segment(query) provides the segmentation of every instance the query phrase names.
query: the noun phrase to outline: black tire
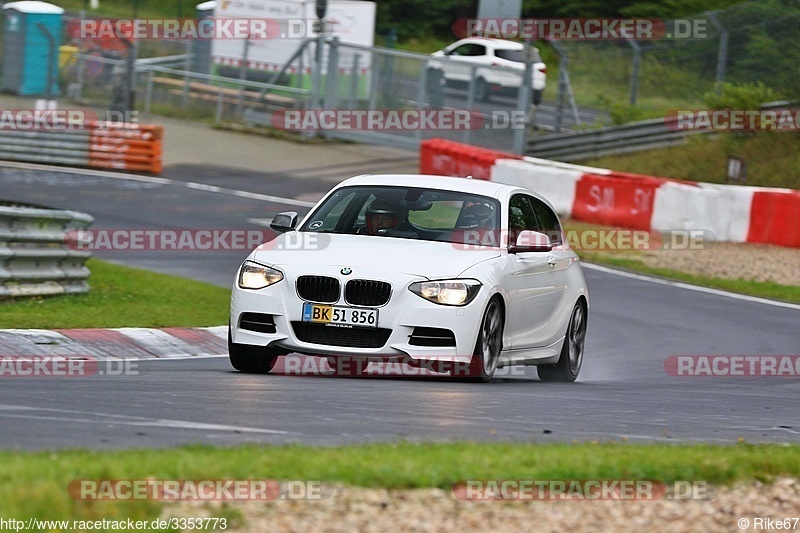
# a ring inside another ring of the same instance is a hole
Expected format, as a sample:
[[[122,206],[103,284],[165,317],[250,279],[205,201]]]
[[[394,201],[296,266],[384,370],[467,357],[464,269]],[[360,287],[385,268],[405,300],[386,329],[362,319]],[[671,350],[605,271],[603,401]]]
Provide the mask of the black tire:
[[[475,83],[475,99],[482,102],[488,102],[490,99],[490,89],[489,85],[484,78],[478,78]]]
[[[533,90],[532,93],[532,103],[534,106],[538,106],[541,104],[543,97],[543,90]]]
[[[588,315],[584,303],[579,301],[575,306],[571,315],[560,357],[556,364],[537,366],[537,372],[541,380],[547,382],[574,382],[579,374],[582,365],[587,322]]]
[[[232,366],[237,370],[243,373],[256,374],[266,374],[271,372],[280,353],[265,347],[240,344],[236,344],[232,342],[231,334],[229,328],[228,337],[228,345],[229,359]]]
[[[469,380],[488,383],[492,378],[497,368],[498,361],[502,347],[502,343],[504,323],[503,309],[498,298],[494,297],[490,300],[484,313],[474,351],[469,367]]]

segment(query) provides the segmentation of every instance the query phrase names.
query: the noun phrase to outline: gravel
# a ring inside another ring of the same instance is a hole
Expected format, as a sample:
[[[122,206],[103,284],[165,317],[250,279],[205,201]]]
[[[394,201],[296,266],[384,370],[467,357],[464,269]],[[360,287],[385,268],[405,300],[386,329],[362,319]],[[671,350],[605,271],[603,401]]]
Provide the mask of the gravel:
[[[455,498],[451,492],[439,489],[393,490],[356,488],[335,486],[333,497],[319,501],[281,501],[265,503],[254,502],[227,504],[241,512],[242,519],[233,520],[227,531],[252,531],[293,532],[297,531],[352,532],[412,531],[417,532],[461,531],[531,531],[550,532],[575,531],[620,532],[643,530],[675,533],[702,531],[756,531],[769,529],[765,521],[757,528],[756,518],[775,520],[800,516],[800,483],[797,479],[781,478],[767,485],[754,481],[729,487],[709,487],[707,499],[627,501],[466,501]],[[220,508],[220,504],[185,503],[167,507],[164,516],[225,516],[231,512]],[[748,520],[747,527],[741,528],[740,519]],[[800,522],[788,529],[800,530]]]
[[[771,245],[741,244],[720,242],[701,250],[662,250],[645,252],[641,259],[647,266],[672,269],[692,274],[698,274],[728,279],[741,279],[765,282],[769,281],[784,285],[800,286],[800,249],[775,246]]]

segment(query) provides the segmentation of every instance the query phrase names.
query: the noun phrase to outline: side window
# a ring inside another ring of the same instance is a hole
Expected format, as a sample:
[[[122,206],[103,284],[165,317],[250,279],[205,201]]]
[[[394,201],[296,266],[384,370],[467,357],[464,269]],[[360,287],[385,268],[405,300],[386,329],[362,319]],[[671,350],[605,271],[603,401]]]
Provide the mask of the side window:
[[[486,47],[482,45],[473,45],[473,47],[471,55],[474,56],[485,56],[487,52],[486,51]]]
[[[509,206],[509,228],[512,232],[512,234],[516,239],[516,233],[522,230],[540,231],[535,213],[527,197],[523,195],[516,195],[512,197]]]
[[[558,245],[562,244],[562,234],[560,225],[556,214],[543,202],[535,198],[529,198],[534,210],[537,218],[540,223],[542,228],[540,231],[548,235],[553,244]]]
[[[449,55],[462,56],[468,56],[472,55],[471,53],[473,44],[463,44],[452,50]]]

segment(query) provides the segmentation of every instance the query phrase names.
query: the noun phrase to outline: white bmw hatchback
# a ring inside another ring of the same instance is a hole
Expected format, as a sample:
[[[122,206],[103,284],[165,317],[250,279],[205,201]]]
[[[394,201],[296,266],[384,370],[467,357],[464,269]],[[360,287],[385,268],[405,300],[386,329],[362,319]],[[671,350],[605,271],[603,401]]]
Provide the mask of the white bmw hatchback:
[[[542,381],[575,381],[582,365],[589,304],[587,289],[579,258],[564,239],[559,219],[547,201],[524,188],[477,180],[419,175],[356,176],[335,186],[298,225],[297,213],[281,213],[274,218],[271,227],[281,235],[254,250],[239,268],[232,292],[228,354],[233,367],[243,372],[269,373],[279,356],[294,352],[328,358],[332,362],[345,358],[364,368],[371,362],[401,362],[485,382],[490,380],[498,368],[511,365],[535,365]]]

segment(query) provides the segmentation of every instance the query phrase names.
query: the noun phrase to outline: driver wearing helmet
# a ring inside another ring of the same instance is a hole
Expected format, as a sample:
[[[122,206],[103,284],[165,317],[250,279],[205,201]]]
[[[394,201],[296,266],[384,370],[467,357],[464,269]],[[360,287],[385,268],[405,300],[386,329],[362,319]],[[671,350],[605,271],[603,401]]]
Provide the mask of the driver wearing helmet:
[[[390,200],[378,198],[372,201],[365,213],[366,225],[365,232],[363,228],[360,233],[372,235],[378,235],[381,230],[389,230],[395,228],[400,223],[402,212],[399,206]]]

